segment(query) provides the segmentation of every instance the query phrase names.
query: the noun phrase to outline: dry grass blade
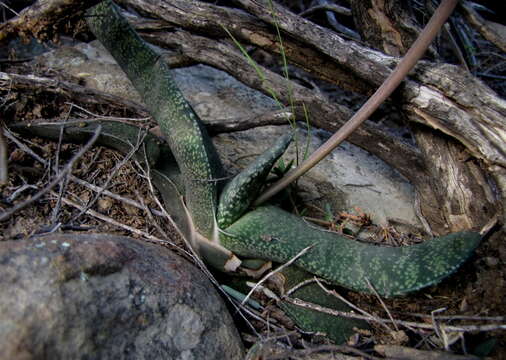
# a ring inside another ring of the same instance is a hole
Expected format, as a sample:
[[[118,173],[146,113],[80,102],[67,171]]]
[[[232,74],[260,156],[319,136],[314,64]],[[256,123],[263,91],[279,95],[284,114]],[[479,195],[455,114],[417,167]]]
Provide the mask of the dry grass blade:
[[[4,185],[7,183],[8,179],[8,175],[7,156],[7,147],[3,134],[4,129],[3,128],[1,132],[0,130],[0,185]]]

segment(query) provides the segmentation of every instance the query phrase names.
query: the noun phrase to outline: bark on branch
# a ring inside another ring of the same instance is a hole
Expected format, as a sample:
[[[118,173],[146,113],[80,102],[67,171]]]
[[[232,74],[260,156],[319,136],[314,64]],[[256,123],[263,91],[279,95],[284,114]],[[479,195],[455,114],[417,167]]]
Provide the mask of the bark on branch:
[[[54,36],[51,32],[60,24],[68,20],[69,16],[73,16],[96,4],[101,0],[92,0],[83,2],[72,0],[40,0],[31,6],[26,8],[16,17],[4,23],[0,24],[0,44],[5,44],[6,41],[15,36],[27,37],[32,36],[40,40],[53,40]]]

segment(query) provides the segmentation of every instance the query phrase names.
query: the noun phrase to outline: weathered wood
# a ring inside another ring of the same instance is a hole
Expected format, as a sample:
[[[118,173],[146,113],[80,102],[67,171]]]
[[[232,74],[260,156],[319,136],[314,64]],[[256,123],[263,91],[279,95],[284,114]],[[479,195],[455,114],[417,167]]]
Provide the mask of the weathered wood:
[[[446,117],[444,126],[439,129],[452,137],[460,135],[465,141],[460,140],[477,157],[489,163],[506,167],[506,153],[503,148],[506,138],[506,102],[499,97],[479,80],[467,74],[463,70],[451,65],[440,66],[422,61],[415,71],[416,77],[406,81],[401,95],[408,111],[413,112],[417,109],[423,108],[423,112],[435,118],[440,117],[442,110],[447,114],[455,113],[459,115]],[[290,36],[318,49],[320,53],[331,57],[355,75],[375,85],[380,85],[399,59],[386,55],[350,41],[345,41],[333,32],[299,17],[280,6],[275,6],[276,17],[272,16],[266,1],[239,0],[243,7],[267,23],[275,24]],[[416,113],[409,117],[434,128],[434,123]],[[483,127],[481,132],[475,131],[474,126]],[[430,78],[431,84],[425,84]],[[444,72],[439,71],[444,67]]]
[[[415,180],[414,185],[420,200],[420,211],[434,233],[444,233],[466,229],[479,229],[485,226],[497,213],[497,200],[484,171],[477,160],[471,157],[464,147],[451,138],[428,128],[414,126],[413,132],[423,156],[427,174],[423,179]]]
[[[496,213],[496,200],[484,173],[477,163],[475,159],[470,159],[467,151],[458,141],[465,141],[463,134],[467,129],[462,129],[462,133],[455,133],[453,138],[423,126],[412,126],[412,132],[421,151],[426,171],[426,177],[412,179],[419,199],[420,213],[426,221],[427,230],[438,234],[472,228],[479,229],[486,225]],[[409,7],[403,6],[399,0],[372,0],[370,1],[353,1],[354,19],[360,26],[362,38],[372,47],[378,48],[391,55],[403,55],[406,50],[406,45],[416,40],[416,26],[408,21],[412,18]],[[418,107],[411,105],[403,107],[409,118],[416,121],[411,113],[428,115],[421,108],[427,108],[420,103]],[[449,71],[439,72],[440,78],[438,83],[431,75],[423,82],[437,84],[447,82],[448,73],[456,68],[452,67]],[[438,120],[430,121],[437,130],[436,122],[446,122],[452,115],[442,111]],[[475,126],[474,121],[469,123],[469,127]],[[396,8],[395,15],[391,10]],[[433,72],[433,66],[428,70]],[[460,87],[460,92],[466,91]]]
[[[362,38],[366,40],[368,45],[389,55],[396,56],[402,56],[409,48],[420,31],[420,28],[414,24],[414,18],[411,13],[411,6],[410,2],[398,0],[394,1],[374,0],[351,0],[351,6],[353,15],[353,19]]]
[[[28,37],[32,36],[40,40],[52,40],[58,36],[58,31],[55,31],[58,27],[68,21],[69,17],[78,15],[88,7],[100,2],[100,0],[90,0],[85,2],[73,0],[40,0],[21,11],[20,16],[13,18],[6,22],[0,24],[0,43],[4,43],[11,38],[17,36]]]
[[[464,15],[469,22],[475,29],[479,31],[481,35],[495,45],[500,49],[506,53],[506,26],[501,24],[490,21],[488,21],[480,16],[473,8],[468,1],[463,1],[461,5]]]
[[[495,215],[497,202],[479,167],[475,163],[462,161],[458,158],[447,158],[447,166],[441,165],[442,159],[435,157],[435,151],[423,151],[424,164],[416,165],[421,160],[403,162],[407,153],[400,149],[410,147],[398,142],[386,152],[378,143],[385,145],[384,139],[390,136],[365,136],[375,132],[371,123],[350,137],[350,141],[379,156],[395,167],[415,185],[420,198],[420,212],[426,219],[431,231],[437,234],[469,228],[477,229],[483,226]],[[290,101],[282,95],[288,94],[286,80],[264,69],[266,81],[261,82],[256,74],[251,71],[250,66],[239,52],[219,41],[200,37],[187,33],[179,32],[168,36],[149,34],[150,40],[165,46],[175,46],[196,61],[204,62],[228,72],[248,85],[268,93],[268,89],[275,91],[283,101]],[[305,103],[312,115],[313,125],[334,131],[351,115],[351,111],[341,106],[336,107],[302,86],[292,85],[292,100],[298,103]],[[439,128],[434,120],[422,122],[419,117],[426,114],[427,105],[421,102],[424,91],[432,90],[422,83],[411,80],[407,94],[411,94],[416,88],[421,92],[412,99],[418,106],[408,103],[404,105],[410,119]],[[443,137],[441,141],[423,140],[424,136],[434,137],[434,132],[417,131],[419,143],[431,147],[441,145],[441,152],[448,151],[448,147],[456,149],[448,153],[458,157],[464,149],[458,142],[449,142]],[[442,69],[436,73],[432,64],[426,63],[420,67],[417,74],[427,67],[426,74],[439,74],[439,79],[425,78],[425,82],[446,83],[447,88],[455,87],[459,83],[449,81]],[[455,118],[449,120],[440,115],[438,121],[454,121],[447,128],[462,121]],[[493,93],[489,89],[481,84],[480,93]],[[468,128],[462,128],[463,133],[476,123],[474,119],[470,119]],[[453,137],[462,141],[462,133],[452,133]],[[450,71],[457,71],[457,77],[466,75],[451,66]],[[479,106],[475,105],[475,116],[484,117],[477,112]],[[442,166],[447,170],[438,171],[433,170]],[[399,41],[407,37],[400,35],[396,37]],[[496,118],[495,126],[500,125],[500,119]],[[495,95],[490,97],[492,102],[498,99]],[[328,120],[336,117],[338,113],[339,121]],[[497,143],[496,149],[500,151],[501,144]],[[457,183],[466,184],[463,189]],[[467,91],[460,87],[459,93]],[[437,93],[433,95],[436,99],[440,98]],[[498,104],[493,104],[489,107],[494,108]],[[474,194],[476,198],[472,198],[469,194]],[[472,83],[477,81],[471,77]],[[459,179],[459,183],[452,180]]]
[[[206,34],[206,37],[230,39],[227,30],[238,40],[250,43],[271,53],[280,54],[280,48],[275,30],[270,26],[259,21],[257,17],[236,8],[218,6],[198,1],[175,0],[162,3],[156,0],[119,0],[117,2],[134,9],[142,14],[161,19],[170,24],[174,24],[180,27],[197,34]],[[294,38],[288,37],[283,39],[283,48],[292,63],[305,70],[315,74],[322,79],[362,93],[370,93],[370,86],[363,80],[347,70],[331,58],[324,56],[311,46],[306,46]],[[136,30],[142,30],[142,26],[136,26]]]

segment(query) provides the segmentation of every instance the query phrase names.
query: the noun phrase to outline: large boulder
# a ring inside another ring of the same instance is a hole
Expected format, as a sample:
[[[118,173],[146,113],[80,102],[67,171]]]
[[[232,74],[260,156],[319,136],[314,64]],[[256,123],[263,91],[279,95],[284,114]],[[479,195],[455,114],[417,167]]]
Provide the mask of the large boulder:
[[[126,237],[100,234],[70,234],[49,235],[25,240],[0,242],[0,359],[243,359],[243,350],[241,340],[224,303],[206,276],[189,262],[164,248]]]

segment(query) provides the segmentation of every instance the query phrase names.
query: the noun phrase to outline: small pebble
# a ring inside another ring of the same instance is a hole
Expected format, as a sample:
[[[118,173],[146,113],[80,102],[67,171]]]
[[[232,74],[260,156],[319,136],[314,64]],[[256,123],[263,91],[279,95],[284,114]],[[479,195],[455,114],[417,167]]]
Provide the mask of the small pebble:
[[[499,261],[499,259],[495,257],[491,257],[489,256],[484,258],[486,264],[490,267],[494,267],[498,265]]]
[[[113,202],[112,199],[108,198],[102,198],[97,201],[98,207],[100,211],[105,211],[109,210],[112,206]]]

